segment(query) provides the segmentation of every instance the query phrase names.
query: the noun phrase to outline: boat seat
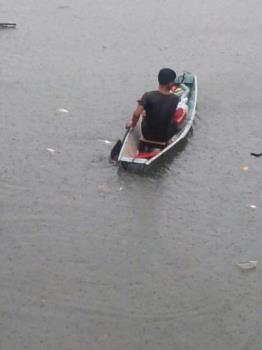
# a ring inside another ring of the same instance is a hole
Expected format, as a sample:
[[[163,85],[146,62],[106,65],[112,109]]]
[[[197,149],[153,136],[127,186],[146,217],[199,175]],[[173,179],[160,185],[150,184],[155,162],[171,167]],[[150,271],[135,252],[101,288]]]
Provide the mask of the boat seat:
[[[167,142],[162,142],[151,140],[146,139],[142,136],[140,139],[140,143],[153,147],[154,147],[162,149],[166,147],[167,146]]]

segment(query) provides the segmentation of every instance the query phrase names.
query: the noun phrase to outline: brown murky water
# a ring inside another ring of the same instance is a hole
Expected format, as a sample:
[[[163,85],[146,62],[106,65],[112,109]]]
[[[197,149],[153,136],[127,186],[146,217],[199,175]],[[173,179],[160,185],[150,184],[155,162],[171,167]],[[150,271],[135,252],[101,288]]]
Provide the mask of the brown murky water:
[[[40,1],[10,0],[0,5],[0,21],[17,21],[17,29],[0,30],[1,116],[0,141],[0,221],[0,349],[127,350],[223,350],[261,350],[262,236],[261,158],[251,158],[249,152],[262,152],[261,133],[261,108],[262,49],[260,44],[262,28],[261,16],[262,4],[259,0],[200,1],[148,0],[138,1],[114,0],[100,1],[68,0]],[[123,134],[123,127],[141,93],[155,87],[157,71],[164,66],[195,72],[199,79],[198,113],[193,134],[176,154],[145,176],[119,171],[107,162],[111,146],[103,140],[114,141]],[[258,264],[255,270],[244,273],[236,267],[237,262],[257,260]],[[249,171],[242,171],[242,166],[249,166]]]

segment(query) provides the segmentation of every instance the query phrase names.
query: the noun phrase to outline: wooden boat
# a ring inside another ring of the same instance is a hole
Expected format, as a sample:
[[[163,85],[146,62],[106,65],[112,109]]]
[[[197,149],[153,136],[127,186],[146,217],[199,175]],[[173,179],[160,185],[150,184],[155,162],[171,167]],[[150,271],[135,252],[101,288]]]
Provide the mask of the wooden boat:
[[[177,78],[176,83],[176,88],[173,93],[179,96],[182,104],[186,107],[186,113],[177,133],[166,143],[158,142],[147,140],[142,136],[141,125],[142,115],[136,126],[128,132],[125,138],[117,161],[125,167],[125,168],[131,166],[137,166],[145,168],[150,166],[166,153],[172,149],[183,139],[187,136],[192,126],[195,117],[197,98],[197,76],[187,72]],[[144,149],[141,152],[141,144]]]

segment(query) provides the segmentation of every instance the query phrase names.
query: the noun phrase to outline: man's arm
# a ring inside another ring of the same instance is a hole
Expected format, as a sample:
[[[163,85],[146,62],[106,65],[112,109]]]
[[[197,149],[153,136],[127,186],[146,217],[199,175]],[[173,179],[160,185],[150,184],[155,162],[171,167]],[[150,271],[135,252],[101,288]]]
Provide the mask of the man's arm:
[[[136,109],[133,114],[131,121],[128,121],[126,125],[127,130],[128,129],[136,126],[137,123],[140,117],[143,113],[144,111],[144,107],[140,104],[139,103]]]

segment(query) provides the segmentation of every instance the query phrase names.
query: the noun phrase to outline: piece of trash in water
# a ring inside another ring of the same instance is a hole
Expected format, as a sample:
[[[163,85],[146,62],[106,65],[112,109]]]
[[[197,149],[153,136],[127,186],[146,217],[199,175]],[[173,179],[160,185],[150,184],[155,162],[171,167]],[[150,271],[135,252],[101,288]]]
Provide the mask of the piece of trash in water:
[[[244,171],[249,171],[249,166],[243,166],[242,169]]]
[[[238,263],[237,265],[241,270],[245,271],[255,269],[257,267],[258,261],[250,261],[246,262]]]
[[[258,157],[262,156],[262,153],[250,153],[250,155],[257,157]]]
[[[41,299],[40,307],[44,307],[46,304],[46,299]]]
[[[108,193],[112,192],[112,189],[105,183],[103,184],[101,184],[97,186],[97,189],[99,193]]]
[[[257,206],[255,205],[250,205],[250,208],[255,209],[257,209]]]
[[[47,151],[53,154],[54,152],[55,154],[55,150],[51,148],[47,148]]]
[[[16,27],[16,23],[0,23],[0,27],[3,28],[15,28]]]
[[[69,111],[67,109],[61,108],[57,110],[59,111],[57,112],[64,113],[69,113]]]
[[[119,189],[119,191],[122,191],[123,190],[123,186],[122,185]]]
[[[67,9],[71,7],[66,5],[65,5],[63,6],[59,6],[56,8],[61,9]]]
[[[109,145],[112,144],[112,141],[106,140],[99,140],[102,142]]]

